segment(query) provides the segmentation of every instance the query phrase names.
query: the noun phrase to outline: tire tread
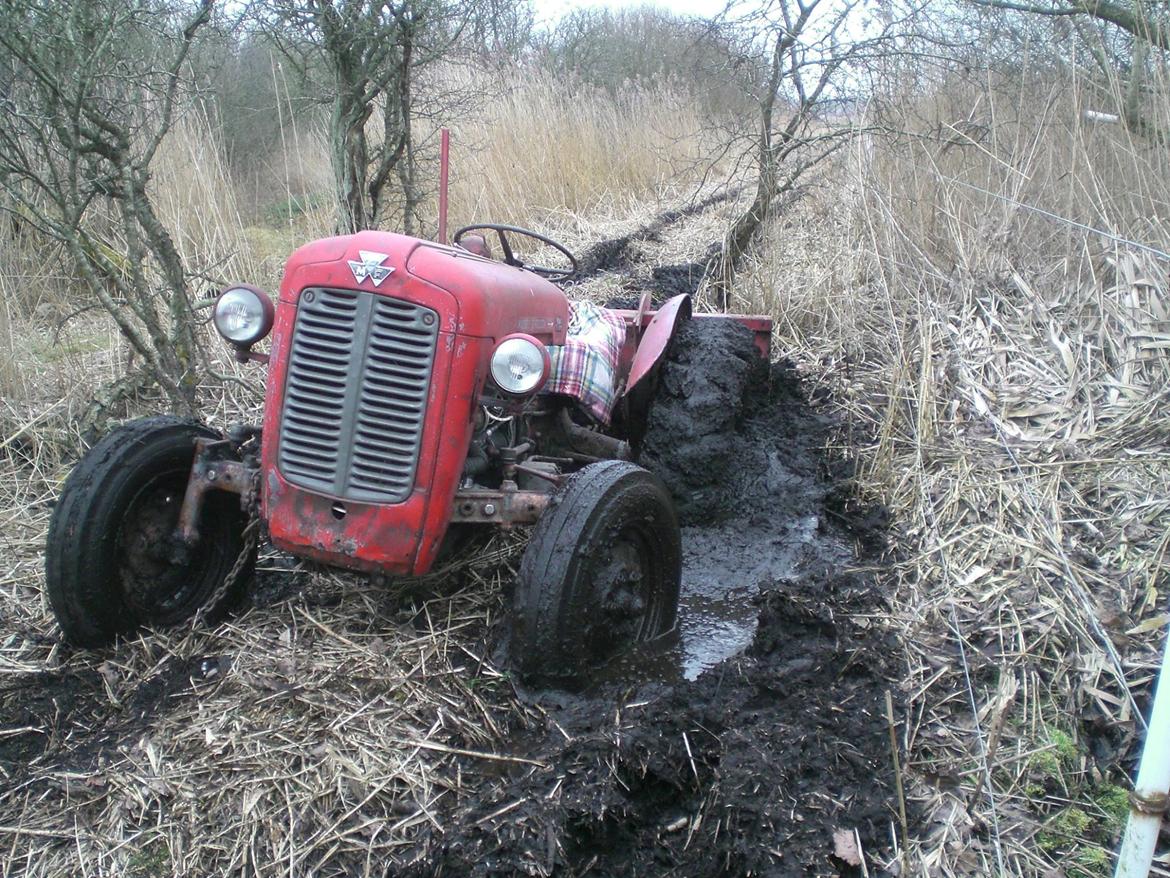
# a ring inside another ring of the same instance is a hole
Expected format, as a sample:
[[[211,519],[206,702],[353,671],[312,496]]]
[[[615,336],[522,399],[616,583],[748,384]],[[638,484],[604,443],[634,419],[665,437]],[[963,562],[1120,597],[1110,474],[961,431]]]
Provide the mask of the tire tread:
[[[550,507],[538,521],[521,561],[514,600],[516,615],[514,650],[523,673],[530,675],[554,670],[572,673],[579,657],[566,653],[562,626],[574,596],[573,590],[565,584],[574,574],[575,557],[581,550],[579,540],[588,529],[599,506],[610,495],[650,493],[660,509],[669,513],[668,525],[678,534],[678,526],[668,492],[657,476],[630,462],[613,460],[591,465],[575,473],[556,493]],[[677,590],[672,598],[677,603]]]
[[[198,422],[168,415],[138,419],[114,428],[85,454],[67,477],[51,519],[46,542],[45,569],[47,598],[67,641],[75,645],[89,647],[102,645],[138,626],[139,620],[135,620],[111,584],[108,570],[110,545],[115,536],[103,523],[109,519],[121,490],[135,474],[128,464],[151,444],[177,441],[178,436],[218,438],[219,434]]]

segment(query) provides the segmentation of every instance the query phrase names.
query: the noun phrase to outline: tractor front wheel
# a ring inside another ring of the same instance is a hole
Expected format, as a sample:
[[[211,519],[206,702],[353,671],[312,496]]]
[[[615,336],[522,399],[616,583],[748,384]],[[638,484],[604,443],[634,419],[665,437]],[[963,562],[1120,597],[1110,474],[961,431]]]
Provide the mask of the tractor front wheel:
[[[653,640],[672,630],[676,621],[681,575],[681,545],[679,527],[670,495],[658,477],[627,461],[606,461],[584,467],[566,481],[536,525],[520,566],[514,601],[513,654],[524,676],[572,678],[602,663],[633,643]]]
[[[103,645],[142,626],[166,627],[188,620],[201,610],[207,619],[219,618],[239,595],[254,569],[254,554],[237,563],[243,553],[245,517],[237,494],[211,491],[206,497],[199,523],[200,539],[194,547],[180,546],[175,533],[198,438],[220,438],[217,433],[201,425],[170,417],[140,419],[116,428],[86,454],[66,480],[52,516],[46,546],[46,585],[50,604],[67,642],[86,648]]]

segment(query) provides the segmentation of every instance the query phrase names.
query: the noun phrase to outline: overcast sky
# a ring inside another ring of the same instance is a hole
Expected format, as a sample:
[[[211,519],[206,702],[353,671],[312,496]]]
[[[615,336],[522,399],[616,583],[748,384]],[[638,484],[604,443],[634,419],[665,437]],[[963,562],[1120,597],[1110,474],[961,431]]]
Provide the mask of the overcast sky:
[[[677,14],[710,17],[721,11],[725,5],[725,0],[672,0],[672,2],[658,2],[642,0],[569,0],[534,0],[534,7],[538,22],[554,22],[567,12],[581,8],[601,6],[616,8],[650,5],[657,6]]]

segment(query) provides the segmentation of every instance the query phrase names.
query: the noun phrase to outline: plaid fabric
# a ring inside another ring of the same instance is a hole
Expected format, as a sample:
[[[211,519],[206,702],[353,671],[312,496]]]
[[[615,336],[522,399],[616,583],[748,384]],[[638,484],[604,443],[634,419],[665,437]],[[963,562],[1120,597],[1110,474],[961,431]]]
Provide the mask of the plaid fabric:
[[[568,395],[576,399],[603,424],[609,424],[616,398],[616,376],[621,346],[626,335],[625,321],[613,312],[586,301],[570,302],[570,316],[565,346],[548,346],[551,362],[551,374],[547,388],[550,392]]]

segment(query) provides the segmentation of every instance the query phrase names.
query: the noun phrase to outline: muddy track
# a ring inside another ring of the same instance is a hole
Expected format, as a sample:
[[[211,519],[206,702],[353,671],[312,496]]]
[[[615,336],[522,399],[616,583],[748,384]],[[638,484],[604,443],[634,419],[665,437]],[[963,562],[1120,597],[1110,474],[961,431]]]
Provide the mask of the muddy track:
[[[676,495],[684,525],[685,564],[679,645],[638,655],[605,670],[586,692],[527,691],[523,694],[544,723],[519,723],[510,730],[513,755],[544,764],[484,783],[464,797],[442,834],[427,836],[411,874],[784,875],[860,875],[856,864],[834,856],[834,833],[857,833],[870,875],[884,874],[895,807],[884,699],[899,671],[899,643],[880,623],[886,607],[874,577],[857,569],[879,564],[884,542],[881,510],[857,508],[849,488],[847,468],[821,454],[833,425],[806,398],[790,364],[768,367],[752,356],[750,333],[733,323],[696,320],[679,339],[652,422],[642,462],[662,475]]]
[[[591,245],[579,258],[579,269],[567,287],[570,294],[572,284],[582,282],[603,273],[629,274],[639,260],[634,245],[643,242],[658,242],[665,231],[689,218],[702,214],[714,206],[733,200],[743,191],[741,187],[722,190],[681,208],[664,211],[649,222],[625,235],[603,240]],[[651,292],[653,301],[657,304],[674,295],[695,293],[705,273],[709,262],[718,252],[718,242],[713,242],[707,249],[703,258],[691,262],[649,266],[650,280],[643,288]],[[611,307],[636,307],[638,295],[634,294],[627,300],[611,302]]]

